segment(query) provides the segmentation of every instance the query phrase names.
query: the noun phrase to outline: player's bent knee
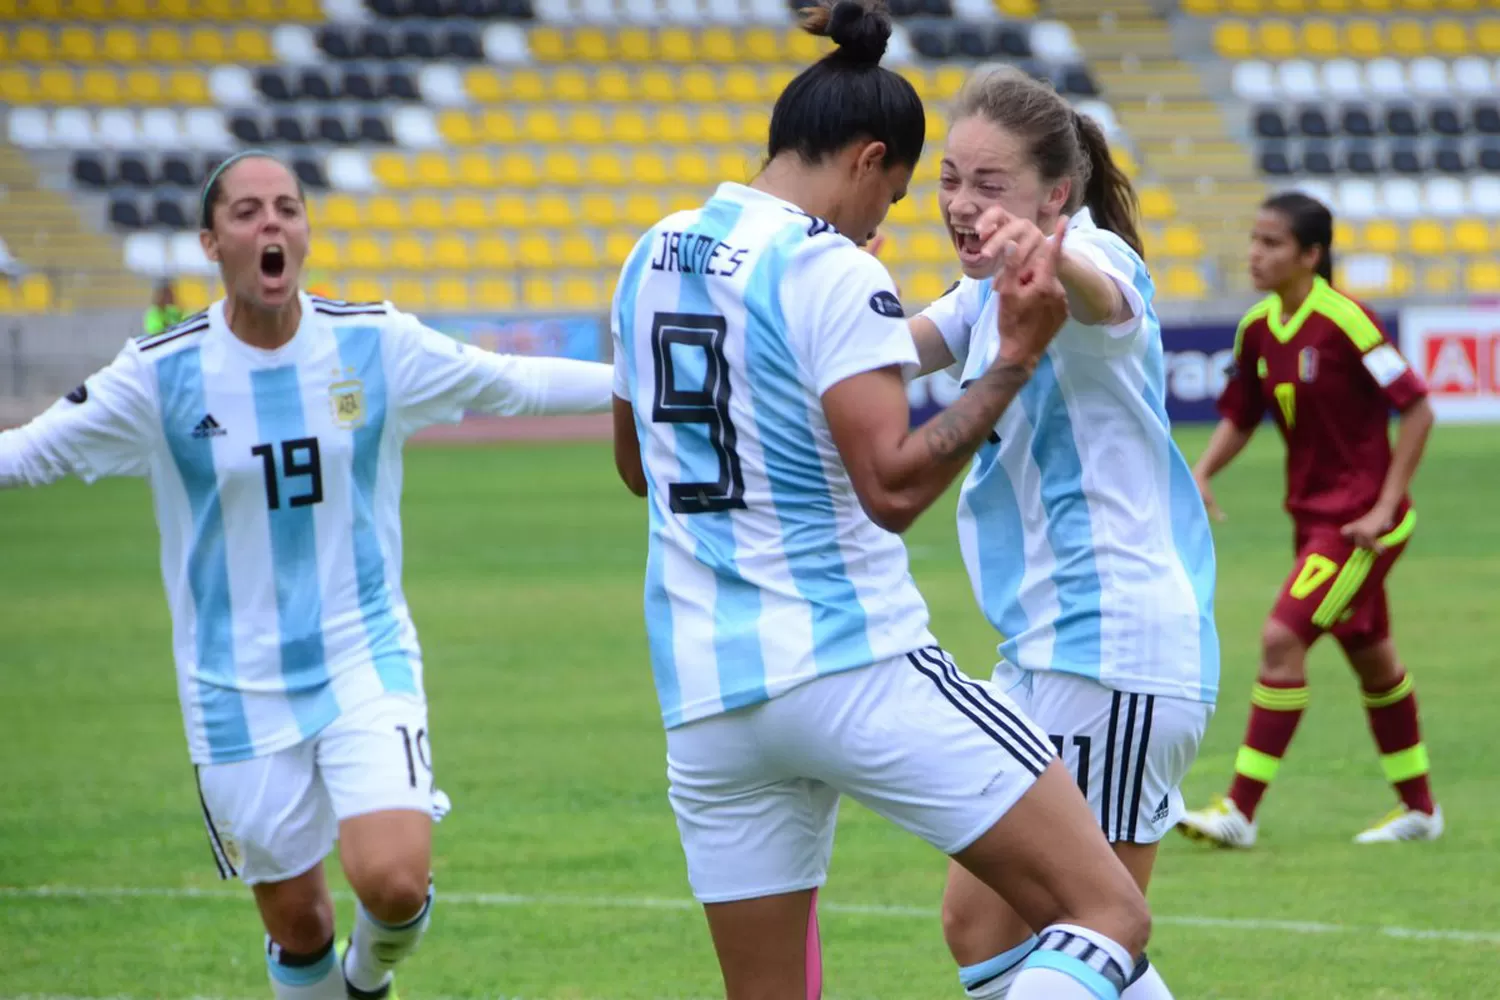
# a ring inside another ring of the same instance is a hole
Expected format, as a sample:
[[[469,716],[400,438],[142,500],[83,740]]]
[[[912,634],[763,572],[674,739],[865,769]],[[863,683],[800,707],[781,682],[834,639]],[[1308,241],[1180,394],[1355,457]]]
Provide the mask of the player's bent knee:
[[[1283,683],[1299,683],[1305,681],[1305,659],[1306,648],[1301,638],[1284,624],[1274,618],[1268,620],[1263,627],[1261,638],[1262,654],[1261,675],[1263,679]]]
[[[419,873],[408,866],[392,865],[364,872],[356,883],[352,877],[351,882],[362,905],[375,919],[387,924],[403,924],[418,915],[426,903],[430,877],[425,868]]]
[[[273,906],[269,908],[262,906],[262,914],[266,929],[272,940],[287,952],[295,954],[313,954],[327,944],[335,932],[334,915],[331,903],[319,901],[311,904]]]

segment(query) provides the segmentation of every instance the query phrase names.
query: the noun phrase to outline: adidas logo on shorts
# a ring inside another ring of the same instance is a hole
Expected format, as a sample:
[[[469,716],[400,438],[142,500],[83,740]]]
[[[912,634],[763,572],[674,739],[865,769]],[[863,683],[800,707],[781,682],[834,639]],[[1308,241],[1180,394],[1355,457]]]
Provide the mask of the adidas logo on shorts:
[[[197,424],[191,433],[192,437],[196,439],[206,439],[226,435],[227,431],[220,425],[212,415],[208,414]]]
[[[1170,805],[1169,796],[1164,796],[1163,800],[1156,811],[1153,816],[1153,823],[1158,823],[1162,822],[1168,818],[1170,811]]]

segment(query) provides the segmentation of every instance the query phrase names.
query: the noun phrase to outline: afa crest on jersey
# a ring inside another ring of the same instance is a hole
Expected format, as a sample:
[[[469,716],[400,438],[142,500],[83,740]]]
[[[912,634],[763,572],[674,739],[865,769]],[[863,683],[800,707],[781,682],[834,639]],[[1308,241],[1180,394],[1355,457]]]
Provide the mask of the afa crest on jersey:
[[[350,379],[334,383],[330,387],[330,399],[334,420],[342,428],[349,430],[357,429],[365,424],[366,416],[365,399],[362,381],[356,379]]]
[[[1298,370],[1300,382],[1311,383],[1316,379],[1318,367],[1318,351],[1314,348],[1305,348],[1298,354]]]

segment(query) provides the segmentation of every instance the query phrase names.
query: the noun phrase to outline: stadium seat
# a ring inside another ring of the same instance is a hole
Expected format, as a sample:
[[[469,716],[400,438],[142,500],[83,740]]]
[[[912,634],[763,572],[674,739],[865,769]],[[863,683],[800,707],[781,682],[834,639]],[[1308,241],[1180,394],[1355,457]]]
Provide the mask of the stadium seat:
[[[1401,98],[1407,95],[1410,88],[1403,65],[1395,60],[1387,59],[1375,59],[1366,65],[1366,85],[1369,92],[1376,97],[1387,99]]]
[[[1336,197],[1321,200],[1332,204],[1336,211],[1354,220],[1363,220],[1378,217],[1381,213],[1378,189],[1373,181],[1361,179],[1344,179],[1337,184]]]
[[[1365,82],[1358,63],[1346,59],[1336,59],[1323,64],[1321,71],[1322,90],[1329,96],[1341,100],[1361,99],[1365,94]]]
[[[124,264],[129,271],[154,277],[159,277],[170,272],[167,255],[165,238],[160,234],[152,232],[134,232],[126,236],[123,247]]]
[[[1500,105],[1492,101],[1476,102],[1471,108],[1473,129],[1480,134],[1488,136],[1500,135]]]
[[[1469,204],[1474,212],[1487,216],[1500,216],[1500,177],[1475,177],[1469,180]]]
[[[1489,260],[1471,260],[1464,266],[1464,285],[1470,293],[1491,294],[1500,294],[1500,262]]]
[[[1236,96],[1246,101],[1274,101],[1278,96],[1275,71],[1270,64],[1258,61],[1246,61],[1235,64],[1232,70],[1231,85]]]
[[[1490,227],[1480,220],[1472,218],[1464,218],[1454,222],[1451,234],[1451,241],[1455,251],[1459,253],[1473,255],[1489,255],[1494,253],[1495,247],[1492,237]]]
[[[1345,148],[1344,163],[1344,169],[1351,173],[1366,176],[1376,174],[1380,169],[1374,153],[1371,147],[1363,143],[1350,145]]]
[[[203,251],[199,234],[195,231],[173,233],[167,240],[167,255],[170,268],[173,274],[188,274],[211,275],[217,274],[217,265],[207,259]]]
[[[1496,82],[1489,65],[1485,60],[1475,57],[1467,57],[1455,61],[1451,66],[1454,89],[1462,95],[1472,97],[1487,97],[1495,92]]]
[[[1294,173],[1286,148],[1282,143],[1272,146],[1267,146],[1261,150],[1258,160],[1261,171],[1268,175],[1275,176],[1286,176]]]
[[[1305,173],[1315,176],[1332,176],[1335,171],[1333,158],[1329,146],[1325,143],[1304,143],[1301,166]]]
[[[1413,108],[1406,105],[1391,105],[1386,108],[1385,126],[1386,130],[1390,135],[1400,137],[1416,137],[1422,132]]]
[[[1414,218],[1422,213],[1421,187],[1418,181],[1408,178],[1388,178],[1381,182],[1380,191],[1381,202],[1388,213],[1397,218]]]
[[[1362,245],[1368,251],[1380,254],[1396,253],[1402,249],[1402,230],[1390,220],[1375,220],[1364,227]]]
[[[1301,108],[1298,114],[1297,127],[1300,134],[1310,138],[1328,138],[1333,133],[1323,108],[1315,106]]]
[[[1429,57],[1417,59],[1408,64],[1407,71],[1412,92],[1421,97],[1428,98],[1442,98],[1448,96],[1452,90],[1447,64],[1441,60]]]
[[[1445,218],[1455,218],[1467,214],[1469,210],[1467,194],[1461,181],[1452,177],[1431,177],[1425,181],[1423,193],[1423,206],[1426,211],[1435,216]]]
[[[1389,161],[1390,169],[1397,173],[1407,175],[1418,175],[1424,173],[1425,165],[1418,149],[1414,144],[1400,143],[1392,147]]]
[[[1255,110],[1253,124],[1255,134],[1263,138],[1280,139],[1286,138],[1290,133],[1286,122],[1279,111],[1273,107],[1263,107]]]

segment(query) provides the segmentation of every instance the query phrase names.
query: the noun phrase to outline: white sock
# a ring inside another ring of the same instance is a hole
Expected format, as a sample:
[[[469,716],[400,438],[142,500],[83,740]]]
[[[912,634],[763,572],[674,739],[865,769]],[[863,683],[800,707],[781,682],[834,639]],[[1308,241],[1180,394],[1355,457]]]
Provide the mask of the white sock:
[[[279,1000],[343,1000],[346,996],[344,977],[339,969],[332,938],[325,948],[314,954],[306,955],[290,954],[266,936],[266,960],[274,996]]]
[[[1174,1000],[1173,996],[1154,965],[1153,966],[1144,954],[1137,964],[1127,987],[1121,994],[1122,1000]]]
[[[417,915],[402,925],[386,925],[372,917],[362,904],[357,906],[355,927],[351,935],[349,947],[344,957],[343,972],[351,991],[380,997],[388,987],[394,968],[415,950],[430,921],[434,897],[434,888],[429,884],[426,901]]]
[[[959,977],[967,996],[973,1000],[1005,1000],[1012,982],[1019,974],[1023,962],[1038,943],[1038,938],[1034,935],[1013,948],[984,962],[959,968]]]
[[[1041,931],[1039,944],[1027,959],[1010,988],[1008,1000],[1119,1000],[1135,964],[1126,948],[1102,934],[1074,924],[1055,924]]]

